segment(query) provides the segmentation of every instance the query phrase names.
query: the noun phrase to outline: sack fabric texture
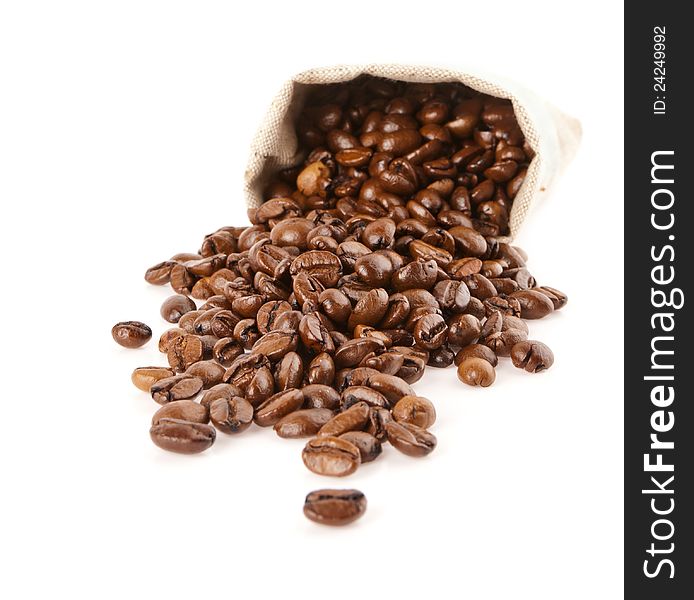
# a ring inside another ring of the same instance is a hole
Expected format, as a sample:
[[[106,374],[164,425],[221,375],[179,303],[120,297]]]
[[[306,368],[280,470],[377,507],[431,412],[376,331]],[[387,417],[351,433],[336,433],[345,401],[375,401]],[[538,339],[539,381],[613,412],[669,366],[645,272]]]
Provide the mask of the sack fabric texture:
[[[390,64],[338,66],[310,69],[296,75],[284,84],[272,102],[262,123],[253,140],[245,176],[245,197],[249,207],[258,207],[263,201],[262,190],[279,170],[299,164],[304,158],[298,147],[294,126],[297,117],[302,108],[308,91],[318,85],[349,81],[364,74],[408,82],[428,83],[447,82],[460,82],[481,93],[511,100],[519,124],[527,141],[536,153],[529,166],[525,180],[514,201],[510,217],[510,239],[514,238],[533,207],[547,196],[555,178],[573,158],[581,139],[581,127],[579,121],[566,115],[528,90],[518,84],[498,78],[444,68]]]

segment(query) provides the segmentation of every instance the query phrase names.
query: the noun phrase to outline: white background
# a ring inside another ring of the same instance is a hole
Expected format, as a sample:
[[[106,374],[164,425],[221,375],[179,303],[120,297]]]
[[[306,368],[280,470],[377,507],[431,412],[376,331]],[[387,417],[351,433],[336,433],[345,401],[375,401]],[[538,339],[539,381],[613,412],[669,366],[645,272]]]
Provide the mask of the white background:
[[[0,3],[0,205],[2,209],[2,461],[0,595],[5,598],[77,598],[308,597],[352,598],[613,599],[622,595],[623,225],[623,37],[620,2],[372,2],[322,3],[94,1],[30,2]],[[246,224],[241,182],[250,139],[274,93],[288,76],[310,66],[360,62],[407,62],[479,67],[519,80],[583,122],[584,138],[580,153],[546,203],[532,214],[517,242],[530,253],[530,267],[540,281],[567,291],[571,302],[565,310],[531,326],[532,336],[548,343],[557,355],[554,368],[542,375],[530,376],[503,362],[492,389],[472,389],[457,382],[454,370],[429,370],[415,389],[436,402],[438,449],[425,460],[409,459],[388,446],[381,458],[346,480],[327,480],[307,472],[299,458],[303,441],[282,441],[270,430],[254,429],[236,438],[221,436],[204,455],[185,457],[163,453],[148,440],[149,419],[157,406],[129,382],[133,367],[162,362],[154,342],[138,351],[123,350],[112,342],[109,329],[116,321],[136,319],[152,324],[156,337],[166,328],[157,311],[168,291],[148,286],[141,278],[146,267],[178,251],[198,249],[202,236],[221,225]],[[361,488],[370,499],[366,517],[348,529],[320,528],[302,517],[303,497],[311,489],[332,485]]]

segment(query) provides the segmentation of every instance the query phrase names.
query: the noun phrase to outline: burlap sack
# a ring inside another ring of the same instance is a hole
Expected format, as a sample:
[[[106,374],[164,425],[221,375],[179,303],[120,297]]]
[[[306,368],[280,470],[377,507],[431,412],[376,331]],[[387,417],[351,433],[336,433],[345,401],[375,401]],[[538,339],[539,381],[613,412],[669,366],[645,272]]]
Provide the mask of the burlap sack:
[[[514,238],[532,207],[546,197],[554,179],[573,158],[581,137],[580,122],[569,117],[518,84],[507,82],[499,83],[499,78],[488,79],[476,74],[443,68],[386,64],[380,65],[323,67],[301,72],[285,83],[273,101],[254,139],[245,176],[245,194],[249,207],[257,207],[262,201],[262,189],[279,169],[298,164],[304,157],[297,153],[297,139],[294,132],[294,122],[301,109],[309,86],[348,81],[365,74],[410,82],[432,83],[457,81],[485,94],[511,100],[520,126],[528,142],[536,153],[530,164],[525,180],[514,201],[510,217],[510,239]]]

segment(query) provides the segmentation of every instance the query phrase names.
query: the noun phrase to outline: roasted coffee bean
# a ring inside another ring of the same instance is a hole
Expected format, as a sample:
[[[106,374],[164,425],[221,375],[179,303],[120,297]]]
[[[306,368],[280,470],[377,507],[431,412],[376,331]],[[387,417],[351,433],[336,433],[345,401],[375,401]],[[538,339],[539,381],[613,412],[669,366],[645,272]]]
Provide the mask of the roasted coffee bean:
[[[223,366],[225,367],[229,367],[237,357],[244,353],[243,347],[230,336],[217,340],[213,348],[213,358]]]
[[[179,319],[178,323],[178,328],[182,329],[186,332],[191,334],[195,333],[194,326],[195,321],[202,315],[207,311],[199,310],[194,310],[186,313]]]
[[[166,404],[178,400],[190,399],[196,397],[203,387],[203,382],[199,377],[195,377],[187,374],[181,374],[162,379],[156,382],[151,386],[150,391],[153,399],[160,404]]]
[[[356,304],[348,320],[348,327],[353,330],[358,324],[376,326],[385,314],[388,308],[388,293],[382,288],[378,288],[370,291]]]
[[[280,360],[275,369],[275,381],[278,391],[283,391],[292,388],[300,388],[304,373],[303,361],[300,355],[295,352],[289,352]]]
[[[150,436],[153,442],[162,449],[183,454],[193,454],[201,452],[211,447],[215,440],[216,434],[214,427],[207,424],[198,423],[175,419],[162,419],[150,428]]]
[[[486,360],[482,358],[473,357],[467,358],[460,363],[457,371],[458,377],[462,382],[472,386],[488,387],[495,381],[495,371],[493,366]]]
[[[346,525],[356,520],[364,514],[367,504],[366,498],[362,492],[352,489],[340,490],[322,489],[309,493],[306,497],[303,510],[306,517],[312,521],[323,525],[338,526]]]
[[[481,333],[481,325],[478,318],[469,314],[465,314],[454,317],[449,323],[449,327],[447,337],[448,342],[451,346],[458,347],[463,347],[475,342],[479,337]]]
[[[373,353],[366,356],[360,363],[361,366],[372,368],[382,373],[392,375],[396,375],[400,370],[404,364],[404,356],[400,353],[396,351],[390,351],[379,354]]]
[[[380,456],[382,452],[382,443],[373,435],[364,431],[351,431],[340,435],[339,438],[347,441],[355,445],[359,450],[362,464],[370,462],[374,460]]]
[[[247,387],[245,389],[245,397],[254,407],[258,407],[275,393],[274,379],[273,374],[269,366],[263,366],[256,371]]]
[[[374,436],[379,442],[383,443],[387,440],[386,425],[393,420],[390,410],[383,408],[370,408],[369,420],[366,428],[366,432]]]
[[[510,355],[514,366],[525,370],[531,373],[538,373],[551,367],[554,361],[554,355],[550,348],[541,342],[530,340],[524,340],[514,345],[511,350]]]
[[[138,348],[144,345],[152,336],[152,331],[150,327],[143,323],[138,321],[127,321],[118,323],[112,327],[112,337],[118,344],[126,348]]]
[[[233,339],[245,350],[251,350],[260,339],[261,335],[258,329],[256,321],[253,319],[241,319],[236,325],[233,330]]]
[[[339,323],[343,323],[347,321],[351,313],[352,307],[348,298],[340,291],[336,289],[329,289],[322,292],[318,298],[318,303],[321,310],[325,315],[333,321]]]
[[[328,385],[314,384],[303,386],[302,391],[305,398],[304,406],[307,408],[325,408],[331,410],[336,410],[339,408],[341,399],[338,391]]]
[[[146,270],[144,278],[147,282],[154,285],[163,285],[170,282],[171,269],[176,265],[175,261],[169,260],[171,261],[165,261],[158,263]]]
[[[176,372],[184,372],[189,366],[203,359],[203,343],[199,337],[187,334],[182,336],[176,337],[172,340],[168,347],[167,356],[169,364]]]
[[[338,436],[348,431],[354,431],[361,430],[367,425],[368,421],[370,408],[366,402],[357,402],[336,415],[321,428],[318,433],[319,436]],[[343,403],[345,398],[342,397]]]
[[[161,336],[159,340],[158,345],[159,352],[163,353],[167,353],[169,348],[175,338],[186,335],[186,331],[179,327],[175,327],[177,328],[172,328],[164,332]]]
[[[417,345],[427,350],[433,350],[442,346],[446,342],[448,331],[448,327],[443,317],[437,314],[428,314],[417,320],[413,333]]]
[[[284,312],[292,311],[292,307],[288,302],[279,300],[267,302],[261,306],[256,316],[257,329],[260,334],[264,334],[273,329],[277,318]]]
[[[176,419],[184,421],[199,423],[208,423],[210,419],[210,414],[208,408],[191,400],[177,400],[164,405],[155,413],[152,419],[152,425],[157,425],[162,419]]]
[[[353,473],[361,463],[361,455],[357,446],[343,439],[331,436],[320,436],[309,441],[303,450],[302,457],[304,463],[308,469],[319,475],[342,477]]]
[[[219,308],[214,308],[205,311],[199,316],[195,320],[193,324],[193,332],[197,335],[209,335],[211,334],[216,335],[212,330],[212,322],[216,315],[223,312],[234,314],[229,311],[225,311]],[[225,330],[223,337],[228,334]]]
[[[432,289],[437,280],[438,270],[436,262],[432,260],[427,262],[415,261],[409,263],[394,273],[391,282],[392,286],[395,290],[400,292],[409,291],[413,289],[424,290]]]
[[[262,427],[272,426],[285,416],[299,409],[304,402],[304,396],[302,391],[298,389],[289,389],[277,393],[269,398],[257,407],[255,412],[254,419],[255,423]]]
[[[299,336],[303,344],[307,349],[316,354],[325,353],[333,353],[335,350],[334,344],[327,330],[317,313],[304,315],[299,324]],[[288,332],[282,332],[286,335],[292,335]],[[273,331],[266,335],[272,335]]]
[[[473,357],[483,359],[490,363],[493,367],[497,367],[498,361],[497,356],[492,349],[485,345],[481,344],[471,344],[462,348],[456,353],[454,361],[456,366],[459,366],[465,359]]]
[[[380,340],[373,337],[365,337],[350,340],[338,348],[334,355],[334,360],[336,368],[353,367],[359,365],[366,355],[377,351],[381,351],[385,350],[385,344]]]
[[[200,400],[200,404],[208,408],[209,409],[210,405],[217,399],[221,398],[229,400],[235,397],[243,397],[243,391],[239,388],[233,385],[225,383],[216,385],[204,392]]]
[[[394,270],[392,261],[386,256],[377,252],[373,252],[357,259],[354,265],[354,273],[365,283],[374,287],[382,287],[388,285],[393,274]]]
[[[483,303],[487,316],[491,315],[496,312],[511,316],[520,317],[521,315],[521,305],[518,299],[517,299],[512,296],[505,297],[494,296],[484,299]]]
[[[218,430],[228,434],[240,433],[249,427],[253,419],[254,410],[251,404],[243,398],[238,396],[228,398],[218,398],[210,404],[209,409],[210,421]]]
[[[312,359],[307,370],[307,380],[309,384],[315,384],[332,385],[335,375],[335,365],[332,357],[325,352],[321,352]],[[296,387],[301,387],[297,385]]]
[[[504,315],[502,325],[502,332],[511,329],[517,329],[527,334],[530,333],[527,324],[520,318],[514,316],[508,315]]]
[[[243,354],[236,359],[226,371],[223,379],[225,383],[229,383],[243,390],[247,389],[258,371],[263,368],[269,367],[269,362],[266,356],[259,354]]]
[[[434,406],[428,399],[418,396],[404,396],[394,406],[392,412],[393,418],[400,423],[408,423],[422,428],[427,429],[433,425],[436,419],[436,412]]]
[[[341,409],[344,411],[356,404],[362,402],[371,407],[377,407],[390,408],[390,405],[388,401],[383,395],[368,387],[364,386],[351,386],[343,390],[341,396]]]
[[[304,272],[316,278],[326,289],[335,286],[341,275],[342,271],[342,266],[339,259],[336,255],[329,252],[321,251],[308,251],[295,258],[291,264],[290,272],[293,277],[300,272]]]
[[[171,323],[177,323],[184,314],[193,310],[196,310],[195,302],[186,296],[178,294],[166,299],[162,305],[160,311],[161,316],[167,321]]]
[[[139,367],[132,372],[131,379],[134,385],[139,389],[146,392],[149,392],[152,385],[162,379],[174,376],[175,374],[173,370],[165,367]]]
[[[437,444],[437,440],[435,436],[423,428],[407,423],[400,423],[392,421],[385,426],[388,441],[399,451],[409,456],[416,457],[421,457],[430,454],[435,448]]]
[[[398,400],[404,396],[410,395],[414,395],[412,388],[403,380],[396,376],[379,373],[368,377],[368,386],[381,393],[388,400],[391,405],[395,404]],[[355,383],[354,385],[359,385]]]
[[[191,365],[186,369],[185,373],[194,377],[199,377],[203,382],[203,389],[208,389],[222,382],[226,369],[221,365],[212,360],[206,360],[197,362]]]
[[[455,354],[451,348],[446,344],[442,345],[442,346],[431,351],[427,365],[437,368],[445,368],[453,364]]]
[[[465,311],[470,300],[470,293],[465,283],[461,281],[449,280],[445,280],[437,283],[434,287],[433,294],[442,309],[447,310],[453,313],[461,313]]]
[[[479,341],[490,348],[498,357],[506,357],[510,356],[511,348],[517,343],[526,339],[528,334],[520,330],[510,329],[497,333],[492,334]]]
[[[172,288],[176,293],[185,295],[190,293],[191,290],[198,278],[189,271],[185,265],[181,264],[177,264],[172,267],[170,274],[170,284]]]
[[[558,310],[565,306],[568,301],[568,297],[562,292],[554,288],[547,286],[542,286],[540,287],[535,287],[532,291],[540,292],[548,297],[551,301],[554,307],[554,310]]]
[[[287,415],[274,424],[274,429],[278,436],[284,438],[293,438],[312,437],[316,435],[319,431],[333,416],[333,411],[326,408],[312,408],[308,409],[297,410]]]
[[[554,310],[554,306],[550,298],[546,295],[538,291],[530,290],[522,290],[517,292],[512,293],[508,298],[516,299],[520,304],[520,315],[515,315],[525,319],[537,319],[542,318],[550,313]]]

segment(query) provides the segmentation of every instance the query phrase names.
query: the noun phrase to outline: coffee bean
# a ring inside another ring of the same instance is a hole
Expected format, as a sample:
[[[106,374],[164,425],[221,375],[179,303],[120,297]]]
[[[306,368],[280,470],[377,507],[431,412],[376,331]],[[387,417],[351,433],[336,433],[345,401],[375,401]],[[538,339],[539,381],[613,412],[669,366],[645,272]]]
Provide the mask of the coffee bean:
[[[165,331],[161,336],[159,340],[158,345],[159,352],[166,354],[168,350],[174,339],[181,336],[186,335],[187,332],[179,327],[175,327]]]
[[[361,401],[357,402],[331,418],[318,432],[318,436],[338,436],[345,432],[361,430],[367,425],[370,410],[368,403]]]
[[[288,352],[276,366],[275,375],[275,380],[278,390],[281,391],[292,388],[300,388],[303,378],[304,372],[303,361],[300,355],[295,352]]]
[[[216,341],[213,350],[213,358],[223,366],[225,367],[229,367],[237,357],[244,353],[243,347],[232,337],[226,337]]]
[[[194,398],[203,389],[203,382],[200,378],[185,374],[180,374],[174,376],[162,379],[153,384],[150,389],[151,396],[158,404],[166,404],[174,401]]]
[[[157,425],[162,419],[174,419],[191,422],[200,423],[208,423],[210,419],[210,414],[208,408],[191,400],[177,400],[164,405],[155,413],[152,419],[152,425]]]
[[[306,517],[314,522],[326,525],[337,526],[347,525],[362,516],[366,510],[367,502],[363,493],[357,490],[338,490],[322,489],[309,493],[306,497],[303,510]]]
[[[465,314],[454,317],[449,323],[447,338],[449,344],[456,347],[464,347],[476,341],[479,337],[481,333],[481,325],[479,319],[469,314]]]
[[[515,315],[525,319],[539,319],[549,314],[554,310],[554,306],[550,298],[546,295],[540,292],[532,290],[523,290],[512,293],[508,298],[515,299],[520,303],[520,315]]]
[[[256,408],[254,419],[255,423],[262,427],[272,426],[285,416],[299,409],[304,402],[304,396],[301,390],[295,389],[289,389],[277,393],[266,400]]]
[[[278,436],[284,438],[292,438],[311,437],[316,435],[319,431],[333,416],[333,411],[326,408],[310,408],[295,411],[287,415],[274,424],[274,429]]]
[[[171,369],[163,367],[139,367],[132,372],[131,379],[134,385],[139,389],[146,392],[149,392],[152,385],[162,379],[174,376],[175,372]]]
[[[216,434],[214,427],[206,424],[198,423],[175,419],[162,419],[150,428],[150,436],[153,442],[162,449],[183,454],[193,454],[202,452],[212,446],[215,440]]]
[[[554,361],[554,356],[550,348],[541,342],[529,340],[519,342],[512,347],[510,354],[514,366],[525,370],[531,373],[538,373],[551,367]]]
[[[166,299],[162,305],[160,311],[161,316],[167,321],[171,323],[177,323],[184,314],[193,310],[196,310],[195,302],[186,296],[178,294]]]
[[[333,388],[327,385],[315,384],[303,386],[302,391],[305,398],[305,408],[326,408],[330,410],[335,410],[339,408],[340,404],[340,394]]]
[[[203,344],[200,338],[193,335],[187,334],[173,339],[169,345],[167,356],[170,366],[177,372],[184,372],[189,366],[203,359]]]
[[[486,360],[482,358],[473,357],[465,358],[458,366],[457,375],[462,382],[472,386],[488,387],[495,381],[495,371],[493,366]]]
[[[230,398],[218,398],[211,403],[209,407],[209,413],[211,422],[218,430],[228,434],[240,433],[249,427],[253,419],[253,408],[251,404],[240,396],[235,396]]]
[[[416,457],[421,457],[430,454],[435,448],[437,444],[437,440],[435,436],[423,428],[407,423],[400,423],[393,421],[385,426],[388,441],[399,451],[409,456]]]
[[[479,344],[472,344],[460,349],[456,354],[454,361],[457,367],[466,359],[474,357],[488,361],[494,368],[498,365],[498,360],[497,356],[492,349],[485,345]]]
[[[339,438],[347,441],[355,445],[359,450],[362,464],[370,462],[374,460],[380,456],[382,452],[382,443],[373,435],[364,431],[351,431],[340,435]]]
[[[147,282],[154,285],[163,285],[170,282],[171,269],[176,265],[176,261],[169,261],[165,261],[158,263],[146,270],[144,278]]]
[[[143,323],[138,321],[129,321],[125,322],[120,322],[113,326],[112,331],[112,337],[118,344],[126,348],[138,348],[144,345],[152,336],[152,331],[150,327]]]
[[[203,389],[208,389],[221,383],[226,370],[223,366],[211,360],[195,362],[187,368],[185,373],[194,377],[200,378],[203,382]]]
[[[209,409],[210,405],[217,399],[221,398],[229,400],[235,397],[243,397],[243,391],[239,388],[233,385],[225,383],[216,385],[204,392],[199,403]]]
[[[442,346],[447,339],[448,327],[442,316],[437,314],[427,314],[418,320],[414,328],[414,335],[416,343],[421,347],[428,350],[433,350]]]
[[[568,297],[562,292],[554,288],[547,286],[543,286],[539,287],[533,288],[533,291],[539,292],[547,296],[551,300],[555,310],[559,310],[566,305],[568,301]]]
[[[349,475],[357,469],[361,462],[361,455],[357,446],[343,439],[331,436],[320,436],[309,441],[304,448],[302,455],[303,462],[309,470],[319,475],[340,477]]]
[[[388,401],[391,405],[400,400],[403,396],[414,395],[412,388],[403,380],[396,376],[380,373],[368,377],[368,386],[381,393]]]
[[[418,396],[404,396],[397,402],[392,411],[393,417],[398,423],[408,423],[426,429],[432,426],[436,419],[436,412],[432,403],[425,398]]]

